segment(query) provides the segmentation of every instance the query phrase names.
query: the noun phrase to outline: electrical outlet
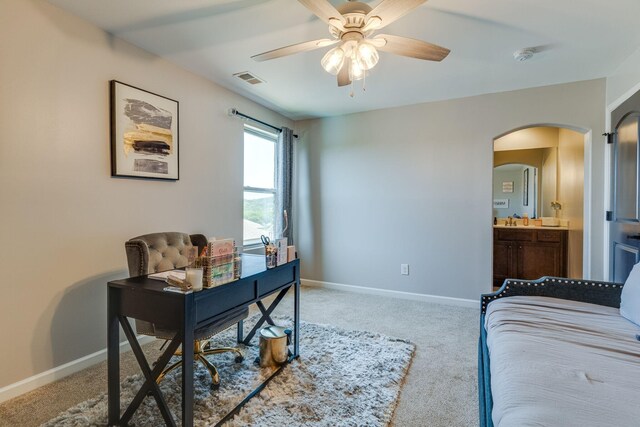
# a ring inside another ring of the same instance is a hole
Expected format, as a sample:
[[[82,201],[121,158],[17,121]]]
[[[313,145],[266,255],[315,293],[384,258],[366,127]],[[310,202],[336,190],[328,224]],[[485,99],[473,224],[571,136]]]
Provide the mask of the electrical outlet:
[[[401,275],[409,275],[409,264],[401,264]]]

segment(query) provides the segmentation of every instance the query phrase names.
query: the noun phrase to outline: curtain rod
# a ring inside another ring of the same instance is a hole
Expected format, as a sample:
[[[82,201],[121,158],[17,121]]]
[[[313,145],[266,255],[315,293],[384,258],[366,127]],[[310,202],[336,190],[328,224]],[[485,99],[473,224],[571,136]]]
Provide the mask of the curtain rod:
[[[239,116],[241,117],[263,125],[279,132],[283,129],[255,118],[247,115],[240,112],[236,109],[234,108],[230,108],[228,112],[229,116]],[[294,134],[293,133],[293,137],[298,138],[298,135]]]

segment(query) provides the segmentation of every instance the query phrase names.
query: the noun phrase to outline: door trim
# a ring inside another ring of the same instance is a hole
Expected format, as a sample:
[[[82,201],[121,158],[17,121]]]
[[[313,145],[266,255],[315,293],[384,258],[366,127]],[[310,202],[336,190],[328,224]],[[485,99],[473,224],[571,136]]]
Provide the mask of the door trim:
[[[490,145],[493,154],[495,140],[514,132],[525,129],[539,127],[554,127],[567,129],[583,134],[584,149],[583,216],[583,279],[592,280],[591,270],[592,266],[592,230],[597,227],[599,221],[605,231],[604,240],[607,245],[604,250],[605,254],[605,259],[608,263],[609,237],[607,222],[604,217],[604,212],[601,219],[594,219],[592,213],[593,193],[593,170],[592,166],[593,152],[593,130],[566,124],[549,123],[534,123],[514,128],[498,135],[493,138]],[[605,174],[605,191],[610,197],[609,190],[609,176]],[[606,116],[607,122],[604,129],[610,129],[610,113]],[[493,270],[492,268],[491,283],[491,291],[493,288]],[[609,150],[605,150],[605,159],[609,158]],[[608,269],[608,264],[604,263],[604,268]],[[611,203],[605,198],[605,204]],[[494,239],[492,233],[492,245]],[[608,277],[606,271],[604,277]],[[606,170],[608,164],[604,166]],[[493,257],[491,260],[493,267]],[[494,167],[493,162],[491,167]]]

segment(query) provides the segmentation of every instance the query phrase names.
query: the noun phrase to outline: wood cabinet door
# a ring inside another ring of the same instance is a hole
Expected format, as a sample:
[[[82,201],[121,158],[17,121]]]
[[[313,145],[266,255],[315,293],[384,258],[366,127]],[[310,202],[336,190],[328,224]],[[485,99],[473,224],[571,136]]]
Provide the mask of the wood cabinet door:
[[[517,257],[517,277],[526,280],[538,279],[544,276],[554,276],[563,277],[563,268],[562,261],[563,257],[561,245],[551,243],[547,244],[538,242],[534,244],[522,242],[518,244]]]
[[[493,256],[493,287],[501,287],[505,279],[510,278],[516,278],[516,271],[515,266],[516,262],[515,258],[514,247],[517,243],[500,241],[494,241]]]

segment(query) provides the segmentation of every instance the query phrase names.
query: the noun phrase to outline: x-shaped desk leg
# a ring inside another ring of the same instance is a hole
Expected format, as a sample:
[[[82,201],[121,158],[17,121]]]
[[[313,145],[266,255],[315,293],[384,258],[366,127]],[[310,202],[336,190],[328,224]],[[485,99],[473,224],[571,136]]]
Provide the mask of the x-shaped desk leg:
[[[261,300],[256,303],[262,314],[261,318],[254,326],[245,339],[241,341],[244,345],[249,345],[251,340],[259,329],[263,325],[265,321],[270,325],[274,325],[274,323],[270,316],[273,311],[282,300],[286,294],[290,287],[287,287],[280,292],[271,304],[267,310]]]
[[[123,316],[118,316],[121,324],[146,380],[132,401],[120,420],[122,425],[127,425],[133,415],[150,390],[153,395],[161,412],[166,425],[171,426],[176,426],[171,413],[156,381],[163,369],[168,363],[182,341],[180,333],[177,333],[170,343],[165,351],[158,360],[156,365],[151,369],[137,340],[130,324],[127,318]]]

